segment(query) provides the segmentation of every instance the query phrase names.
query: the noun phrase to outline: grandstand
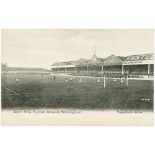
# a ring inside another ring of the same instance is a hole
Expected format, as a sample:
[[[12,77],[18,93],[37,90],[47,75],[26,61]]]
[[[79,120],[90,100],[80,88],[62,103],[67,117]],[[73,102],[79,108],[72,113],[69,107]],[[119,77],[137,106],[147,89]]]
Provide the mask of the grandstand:
[[[9,74],[16,73],[35,73],[33,74],[42,73],[49,73],[50,71],[50,70],[42,68],[38,68],[24,67],[13,67],[7,66],[7,64],[2,63],[1,65],[2,73],[11,73]]]
[[[154,68],[154,55],[153,53],[137,55],[131,55],[126,57],[111,55],[109,57],[105,58],[101,58],[97,57],[95,53],[94,53],[93,57],[89,60],[90,59],[84,59],[82,58],[76,61],[60,62],[54,63],[51,68],[53,73],[61,73],[79,75],[83,75],[98,76],[102,76],[119,77],[128,74],[130,78],[131,77],[148,77],[153,76]]]

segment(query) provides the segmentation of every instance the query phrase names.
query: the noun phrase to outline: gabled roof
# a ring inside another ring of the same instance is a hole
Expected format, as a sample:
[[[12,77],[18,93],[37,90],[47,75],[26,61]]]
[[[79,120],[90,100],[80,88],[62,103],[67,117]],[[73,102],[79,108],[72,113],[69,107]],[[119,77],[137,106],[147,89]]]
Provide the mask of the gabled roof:
[[[110,55],[110,56],[104,59],[104,64],[105,66],[112,65],[121,65],[124,58],[124,57],[117,56],[113,55]]]
[[[104,60],[105,59],[101,58],[98,57],[94,54],[92,58],[90,59],[88,63],[94,65],[103,64]]]
[[[79,66],[87,65],[89,60],[82,58],[79,59],[74,63]]]
[[[150,53],[148,54],[132,55],[126,57],[120,56],[110,55],[109,57],[105,58],[100,58],[96,56],[96,54],[93,55],[93,56],[90,60],[82,58],[81,58],[76,61],[60,62],[55,63],[51,66],[59,66],[57,67],[62,66],[72,65],[81,66],[85,66],[89,64],[90,65],[100,65],[104,64],[106,66],[116,65],[120,65],[123,63],[121,62],[130,61],[147,60],[153,60],[154,58],[154,53]]]
[[[122,61],[123,57],[112,55],[110,55],[110,56],[104,59],[104,61],[105,63],[118,62]]]

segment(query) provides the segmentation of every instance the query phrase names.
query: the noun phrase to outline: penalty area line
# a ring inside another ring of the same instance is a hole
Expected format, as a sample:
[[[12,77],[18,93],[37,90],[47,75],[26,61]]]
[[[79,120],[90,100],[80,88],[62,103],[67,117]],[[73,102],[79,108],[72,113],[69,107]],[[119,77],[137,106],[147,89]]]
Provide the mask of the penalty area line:
[[[7,90],[17,95],[21,95],[20,94],[8,88],[4,88]]]

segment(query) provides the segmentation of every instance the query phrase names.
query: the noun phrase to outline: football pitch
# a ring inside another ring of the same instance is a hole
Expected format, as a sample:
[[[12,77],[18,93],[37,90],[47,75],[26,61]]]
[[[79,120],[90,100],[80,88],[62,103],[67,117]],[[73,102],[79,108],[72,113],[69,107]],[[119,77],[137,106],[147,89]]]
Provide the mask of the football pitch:
[[[104,78],[90,77],[85,77],[63,76],[55,76],[55,80],[53,75],[51,76],[47,74],[43,76],[40,74],[18,74],[2,74],[2,87],[1,91],[2,97],[2,108],[4,109],[15,108],[19,109],[32,108],[61,108],[84,109],[98,109],[102,110],[107,109],[136,109],[153,110],[153,80],[142,80],[128,79],[128,85],[126,85],[126,79],[117,79],[105,78],[105,88],[104,85]]]

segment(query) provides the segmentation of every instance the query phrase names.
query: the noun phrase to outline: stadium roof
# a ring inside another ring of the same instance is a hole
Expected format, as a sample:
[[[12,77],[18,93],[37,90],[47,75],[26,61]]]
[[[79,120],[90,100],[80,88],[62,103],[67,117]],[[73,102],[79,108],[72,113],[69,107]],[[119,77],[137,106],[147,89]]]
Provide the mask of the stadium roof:
[[[54,66],[59,66],[70,65],[74,65],[75,63],[75,61],[69,61],[65,62],[57,62],[51,65]]]
[[[145,60],[154,60],[154,53],[150,53],[148,54],[134,55],[133,55],[126,57],[125,61],[132,61]]]
[[[105,58],[100,58],[95,55],[97,54],[94,54],[92,58],[88,60],[89,59],[85,59],[81,58],[76,61],[60,62],[55,63],[51,66],[59,66],[57,67],[63,66],[61,67],[66,66],[74,66],[72,65],[78,66],[95,65],[102,65],[107,66],[116,65],[120,65],[124,62],[135,61],[135,62],[141,60],[141,61],[144,60],[144,61],[147,60],[154,60],[154,53],[149,53],[149,54],[133,55],[125,57],[121,56],[110,55],[109,57]]]
[[[95,55],[97,54],[94,54],[92,58],[88,61],[88,64],[92,65],[96,65],[103,64],[104,60],[103,58],[100,58]]]
[[[105,66],[114,65],[121,65],[123,60],[126,58],[118,56],[112,55],[111,55],[104,60],[104,64]]]
[[[87,59],[80,58],[80,59],[75,62],[75,65],[79,66],[83,66],[87,65],[89,60]]]

